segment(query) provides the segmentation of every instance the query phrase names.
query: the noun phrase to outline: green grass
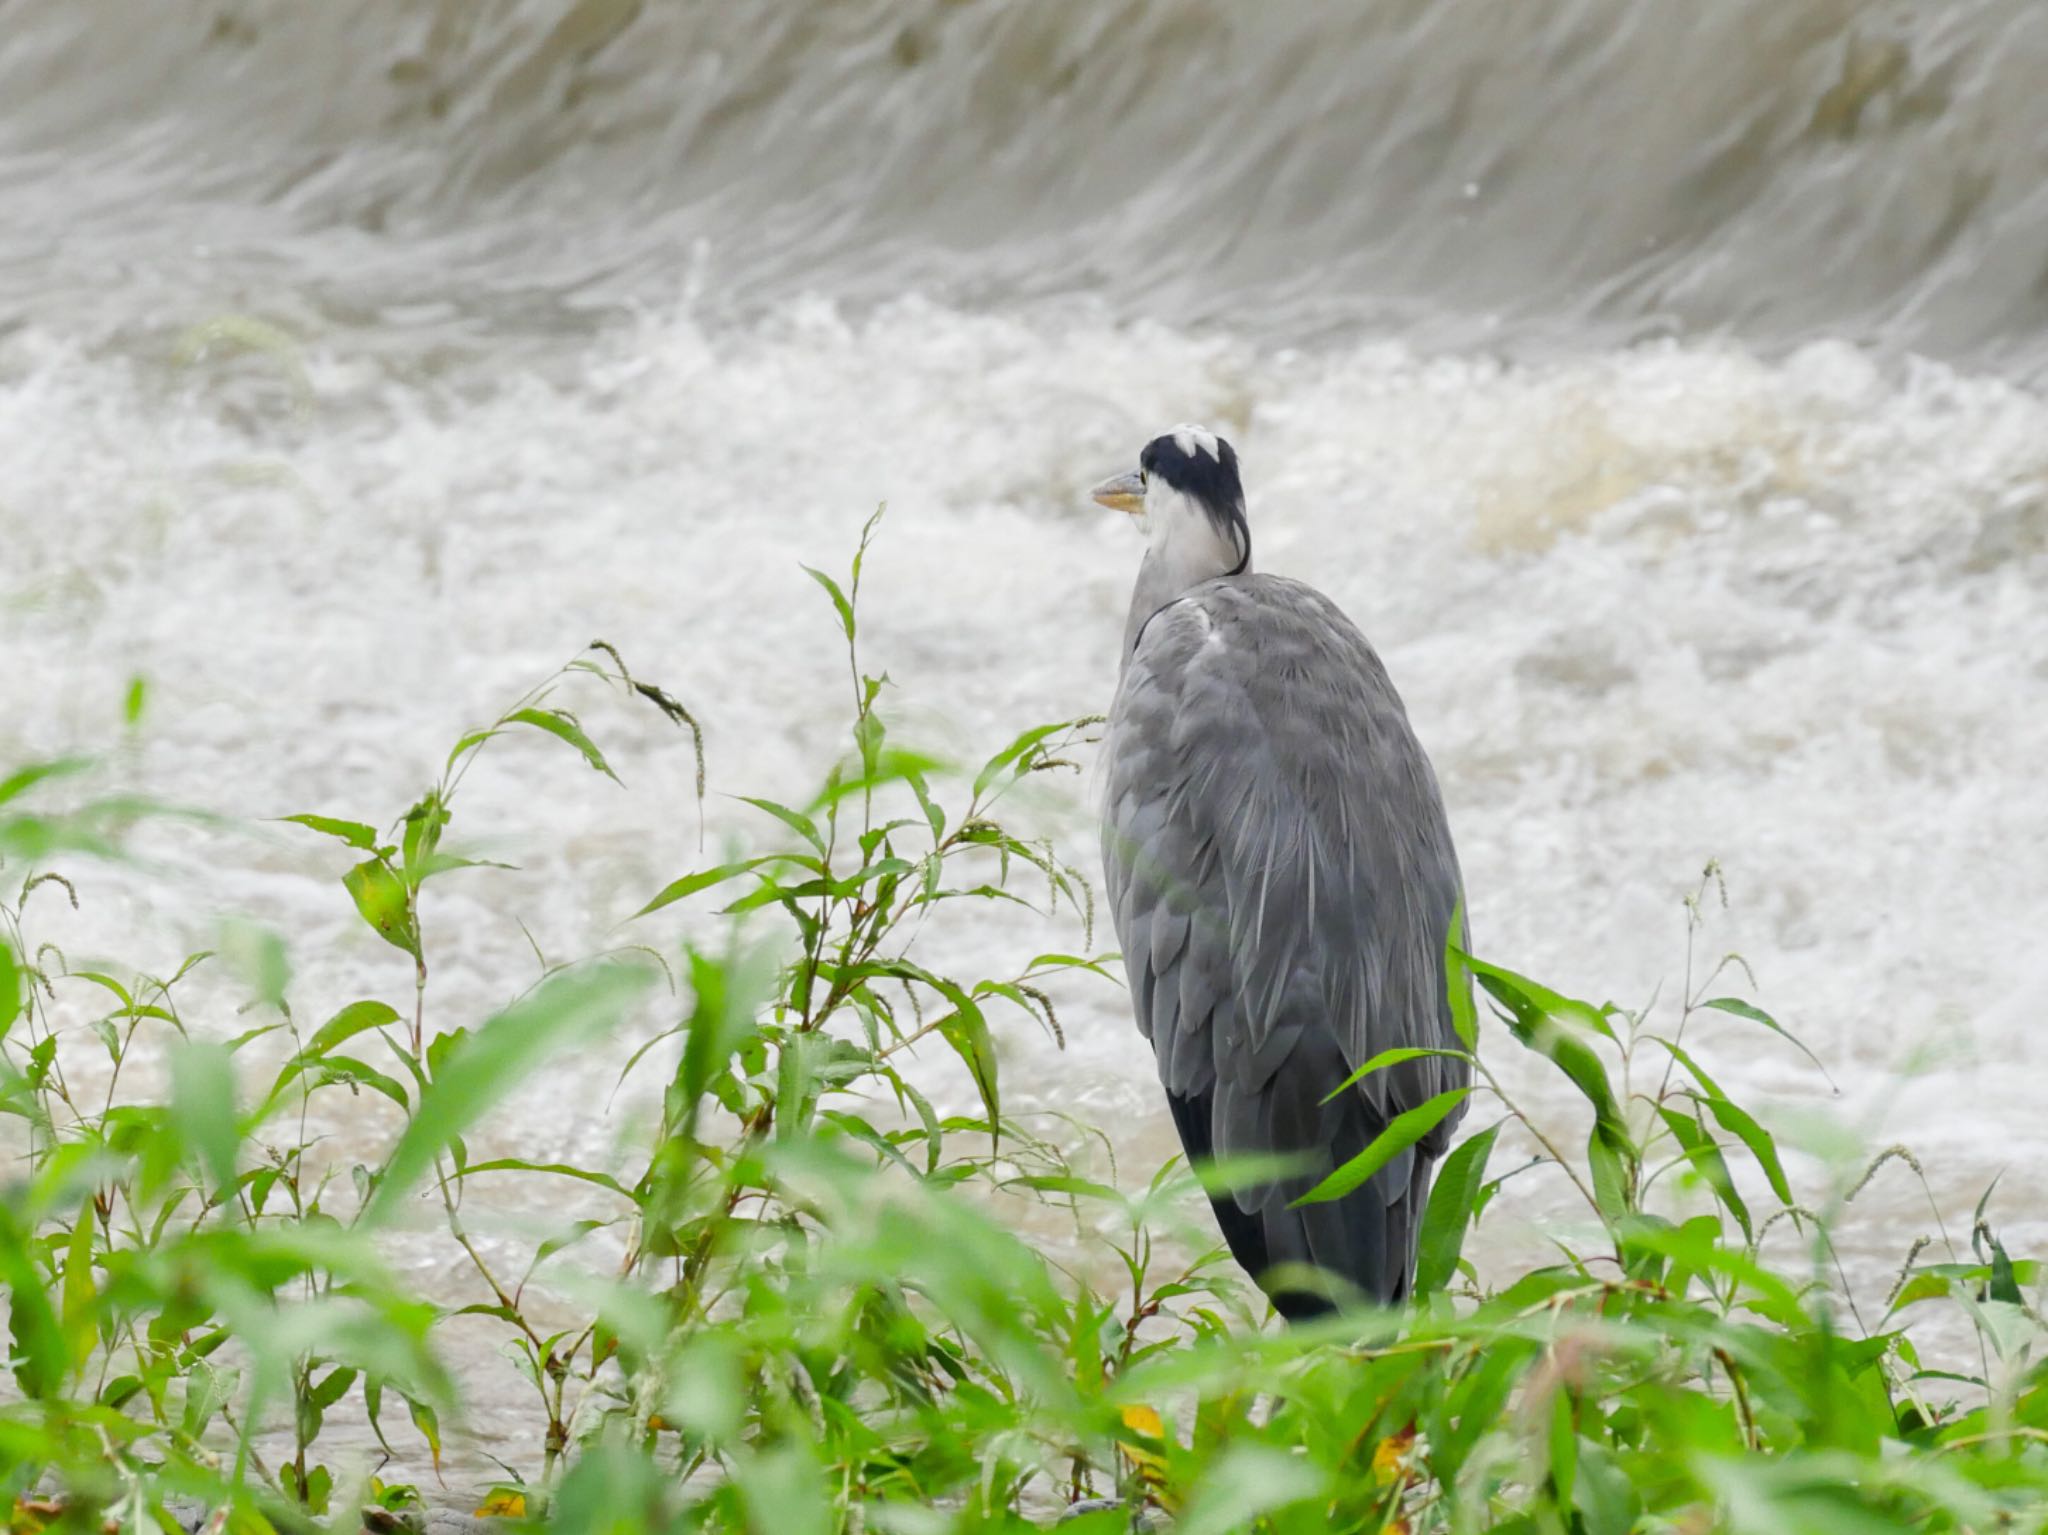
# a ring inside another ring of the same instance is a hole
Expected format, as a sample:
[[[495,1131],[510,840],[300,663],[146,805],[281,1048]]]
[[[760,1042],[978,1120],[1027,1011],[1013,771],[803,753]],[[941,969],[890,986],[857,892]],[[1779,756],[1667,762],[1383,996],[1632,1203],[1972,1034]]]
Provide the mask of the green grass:
[[[290,937],[243,936],[237,961],[247,1006],[219,1017],[186,1011],[197,954],[168,977],[77,971],[35,934],[42,903],[73,898],[63,870],[122,852],[150,804],[98,794],[90,762],[36,763],[0,781],[0,1107],[12,1124],[0,1225],[13,1397],[0,1406],[0,1476],[16,1528],[152,1528],[170,1499],[201,1499],[230,1529],[347,1529],[452,1493],[346,1474],[332,1427],[352,1415],[431,1463],[463,1410],[441,1340],[451,1320],[494,1328],[534,1424],[488,1506],[559,1530],[988,1531],[1037,1528],[1083,1497],[1119,1500],[1068,1528],[1121,1531],[1141,1506],[1181,1531],[2015,1531],[2048,1529],[2048,1384],[2036,1265],[2007,1255],[1981,1206],[1944,1214],[1955,1243],[1916,1244],[1888,1297],[1853,1295],[1830,1240],[1870,1160],[1838,1147],[1796,1188],[1766,1117],[1728,1097],[1687,1032],[1707,1012],[1783,1033],[1754,1003],[1717,993],[1726,963],[1657,1015],[1588,1006],[1452,947],[1476,1130],[1443,1164],[1423,1228],[1417,1302],[1283,1331],[1223,1254],[1186,1245],[1193,1181],[1182,1167],[1114,1188],[1005,1111],[995,1038],[1006,1029],[1061,1029],[1047,982],[1112,986],[1114,962],[1093,953],[1088,882],[1062,852],[1007,829],[1006,796],[1023,779],[1073,766],[1094,720],[1027,729],[971,770],[898,744],[859,647],[860,556],[844,583],[820,573],[847,654],[847,748],[803,805],[758,800],[760,845],[653,890],[620,947],[549,972],[482,1022],[444,1016],[431,981],[444,932],[439,880],[495,877],[451,843],[465,780],[506,734],[542,732],[607,778],[611,766],[571,704],[660,709],[703,763],[694,717],[601,645],[452,748],[440,778],[401,816],[321,805],[291,819],[335,854],[335,896],[396,951],[388,986],[318,1020],[291,1012]],[[471,1156],[467,1143],[562,1053],[624,1038],[656,1109],[620,1170]],[[1482,1284],[1496,1195],[1521,1177],[1548,1178],[1583,1202],[1585,1241]],[[964,904],[1066,923],[1071,941],[1012,974],[946,975],[921,960]],[[464,1190],[474,1178],[531,1179],[541,1200],[586,1212],[505,1265],[466,1226]],[[385,1100],[395,1130],[363,1167],[337,1169],[307,1130],[311,1111],[343,1094]],[[1527,1113],[1506,1091],[1495,1054],[1529,1049],[1586,1102],[1589,1136]],[[457,1308],[411,1294],[386,1261],[394,1230],[417,1242],[421,1209],[470,1290]],[[1066,1210],[1089,1248],[1059,1265],[1019,1236],[1019,1201]],[[902,1069],[913,1050],[952,1059],[973,1113],[942,1114]],[[1965,1362],[1923,1368],[1914,1337],[1966,1337]],[[1348,1172],[1356,1179],[1420,1123],[1397,1127]],[[1496,1167],[1502,1142],[1539,1150]]]

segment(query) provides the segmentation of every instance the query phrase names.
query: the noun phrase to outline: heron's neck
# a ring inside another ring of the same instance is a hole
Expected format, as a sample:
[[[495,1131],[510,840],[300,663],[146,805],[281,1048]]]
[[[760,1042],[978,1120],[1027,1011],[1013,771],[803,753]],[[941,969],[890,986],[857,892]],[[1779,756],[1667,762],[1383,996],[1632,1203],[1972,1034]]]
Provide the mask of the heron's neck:
[[[1122,658],[1127,665],[1143,627],[1159,610],[1202,583],[1232,573],[1239,556],[1228,540],[1214,534],[1203,521],[1201,528],[1151,542],[1138,573],[1124,635]],[[1251,566],[1248,560],[1242,574],[1250,574]]]

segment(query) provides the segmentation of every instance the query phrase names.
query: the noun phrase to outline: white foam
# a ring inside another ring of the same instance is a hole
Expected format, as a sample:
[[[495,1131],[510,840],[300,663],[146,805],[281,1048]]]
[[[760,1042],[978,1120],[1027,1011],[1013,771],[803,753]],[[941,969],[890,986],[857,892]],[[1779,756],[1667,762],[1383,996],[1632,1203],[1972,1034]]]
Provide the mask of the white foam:
[[[257,817],[311,811],[381,820],[409,804],[455,736],[595,636],[608,639],[706,721],[714,788],[791,797],[845,740],[835,624],[797,562],[842,569],[863,517],[891,503],[864,585],[863,666],[891,674],[895,737],[987,752],[1025,723],[1104,707],[1139,545],[1085,491],[1176,407],[1201,406],[1258,456],[1249,514],[1266,569],[1307,578],[1345,605],[1381,648],[1445,783],[1480,951],[1572,991],[1633,1004],[1680,985],[1683,894],[1709,855],[1725,860],[1735,903],[1706,942],[1746,953],[1773,1008],[1828,1058],[1858,1106],[1892,1105],[1883,1138],[1939,1142],[1958,1191],[2048,1152],[2036,1101],[2046,1046],[2018,1005],[2011,955],[2032,953],[2048,907],[2048,600],[2048,410],[2023,390],[1921,364],[1890,378],[1844,348],[1813,348],[1775,366],[1729,348],[1662,345],[1539,368],[1417,356],[1390,344],[1308,355],[1085,318],[1038,325],[903,302],[855,324],[824,304],[790,306],[737,333],[657,316],[538,370],[415,376],[386,370],[369,338],[339,333],[304,354],[310,408],[269,360],[209,361],[181,373],[29,327],[0,339],[0,537],[11,551],[0,618],[0,762],[108,740],[128,675],[153,678],[155,722],[136,768],[165,797]],[[516,913],[553,958],[616,942],[615,924],[665,881],[701,864],[683,739],[648,711],[589,707],[631,792],[620,793],[545,741],[512,742],[465,784],[454,833],[525,865],[521,876],[450,876],[428,900],[440,1022],[469,1023],[532,971]],[[301,1016],[409,985],[404,958],[358,928],[326,845],[297,838],[216,845],[199,898],[136,873],[89,869],[82,912],[43,907],[34,927],[75,957],[107,952],[166,967],[213,938],[212,907],[254,911],[296,936]],[[1058,993],[1071,1048],[1056,1068],[1028,1024],[1004,1021],[1008,1104],[1089,1112],[1143,1174],[1173,1142],[1118,991],[1070,984]],[[598,1115],[616,1060],[567,1065],[519,1125],[521,1156],[591,1155],[615,1133]],[[1726,1082],[1769,1103],[1815,1099],[1819,1081],[1776,1040],[1720,1018],[1693,1024]],[[937,957],[977,965],[1050,947],[1006,912]],[[1920,1227],[1925,1205],[1876,1192],[1887,1263]],[[1038,813],[1092,869],[1092,837],[1080,792]],[[1562,1101],[1548,1074],[1501,1054],[1532,1096]],[[1904,1089],[1899,1074],[1925,1045],[1959,1046]],[[930,1076],[960,1103],[971,1091],[936,1058]],[[710,848],[739,816],[714,799]],[[386,1130],[368,1111],[334,1145]]]

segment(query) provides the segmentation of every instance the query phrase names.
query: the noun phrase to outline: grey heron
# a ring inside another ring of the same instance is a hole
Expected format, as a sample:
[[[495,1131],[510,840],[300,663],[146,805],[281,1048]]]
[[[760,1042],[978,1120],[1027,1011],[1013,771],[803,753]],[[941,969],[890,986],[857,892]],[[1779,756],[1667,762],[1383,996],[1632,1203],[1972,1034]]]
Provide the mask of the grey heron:
[[[1136,516],[1147,540],[1125,628],[1119,681],[1107,731],[1103,845],[1107,891],[1139,1029],[1150,1041],[1172,1115],[1191,1163],[1266,1153],[1294,1159],[1289,1173],[1211,1197],[1231,1252],[1290,1320],[1319,1314],[1349,1287],[1388,1304],[1406,1297],[1431,1166],[1448,1145],[1463,1105],[1349,1195],[1297,1208],[1297,1196],[1369,1145],[1396,1115],[1469,1080],[1465,1062],[1426,1056],[1380,1070],[1328,1096],[1374,1054],[1398,1047],[1455,1048],[1443,952],[1461,897],[1461,878],[1436,778],[1379,657],[1336,604],[1300,581],[1252,572],[1250,531],[1235,450],[1208,430],[1184,425],[1146,444],[1138,468],[1095,487],[1095,501]]]

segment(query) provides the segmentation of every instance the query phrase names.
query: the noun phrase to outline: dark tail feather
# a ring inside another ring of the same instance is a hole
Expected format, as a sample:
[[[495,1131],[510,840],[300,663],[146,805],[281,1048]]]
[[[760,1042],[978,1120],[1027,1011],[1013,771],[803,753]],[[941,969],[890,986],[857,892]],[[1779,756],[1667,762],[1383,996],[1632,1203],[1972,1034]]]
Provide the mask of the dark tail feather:
[[[1226,1194],[1211,1201],[1224,1237],[1237,1261],[1269,1293],[1277,1310],[1290,1321],[1306,1320],[1336,1309],[1326,1293],[1289,1287],[1272,1270],[1284,1265],[1319,1269],[1381,1304],[1400,1304],[1410,1292],[1420,1214],[1427,1196],[1430,1159],[1417,1151],[1406,1152],[1343,1199],[1290,1209],[1290,1201],[1369,1145],[1380,1129],[1361,1099],[1348,1095],[1311,1116],[1319,1132],[1314,1153],[1321,1170],[1271,1186],[1263,1198]],[[1200,1162],[1213,1156],[1210,1095],[1169,1096],[1168,1101],[1191,1162]]]
[[[1256,1279],[1271,1266],[1261,1217],[1241,1210],[1232,1195],[1226,1194],[1210,1200],[1224,1237],[1236,1261]],[[1168,1093],[1168,1102],[1190,1163],[1198,1165],[1214,1159],[1211,1125],[1211,1098],[1207,1093],[1185,1098]]]

